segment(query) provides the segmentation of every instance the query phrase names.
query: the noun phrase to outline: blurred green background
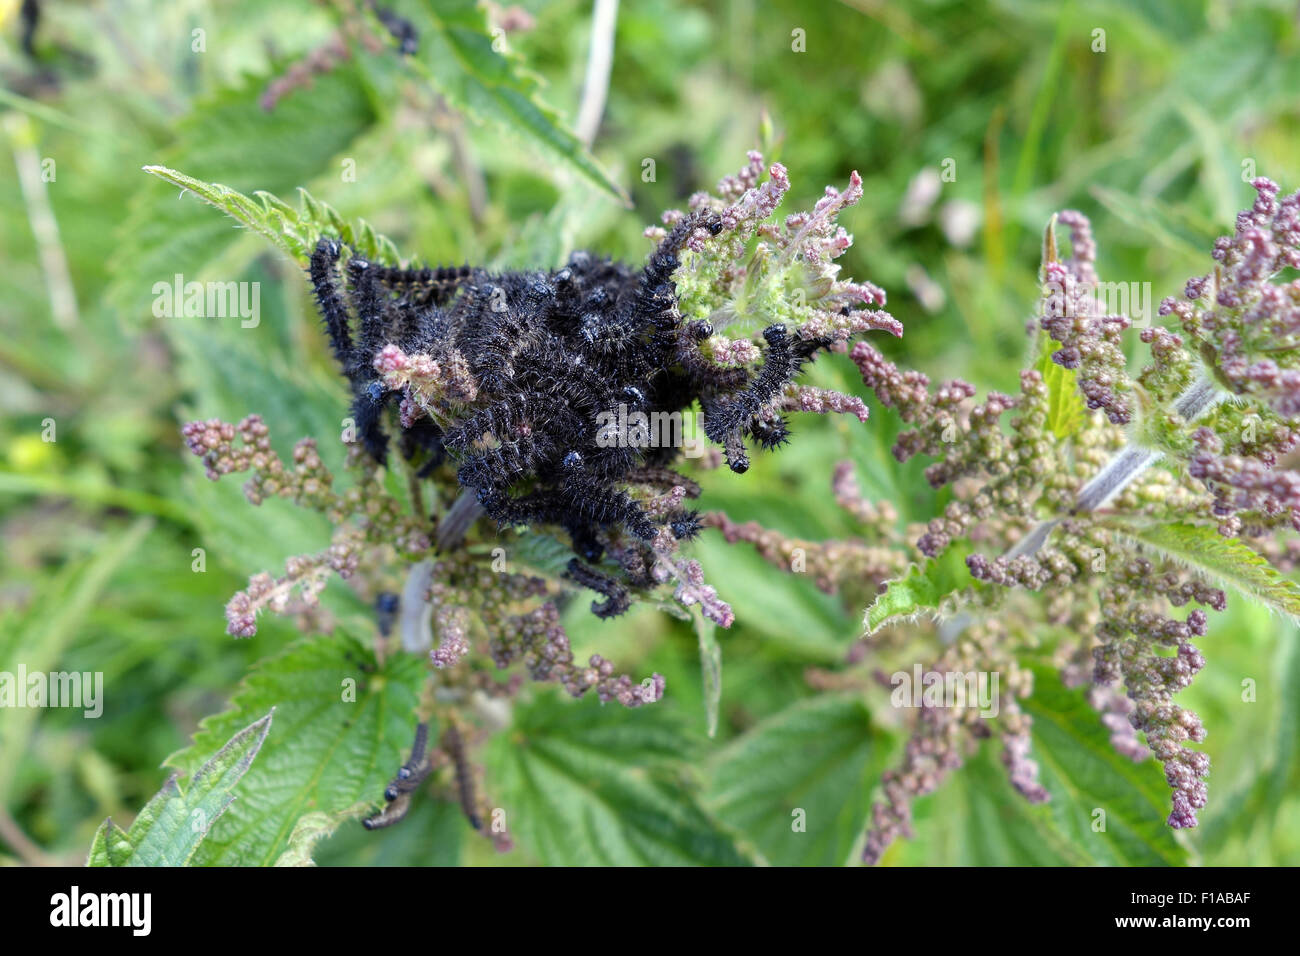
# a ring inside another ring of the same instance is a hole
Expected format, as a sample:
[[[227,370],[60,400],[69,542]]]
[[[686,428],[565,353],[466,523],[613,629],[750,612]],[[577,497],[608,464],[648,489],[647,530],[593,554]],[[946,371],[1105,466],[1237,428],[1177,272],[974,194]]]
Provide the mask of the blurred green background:
[[[225,702],[251,664],[293,638],[289,623],[265,617],[255,641],[225,637],[222,604],[252,574],[326,542],[325,523],[277,500],[252,513],[234,481],[211,485],[179,443],[178,425],[192,417],[264,415],[283,450],[300,436],[331,434],[347,404],[299,271],[256,237],[139,170],[154,162],[245,190],[266,189],[291,200],[298,185],[428,260],[548,265],[576,246],[638,261],[649,248],[640,230],[744,162],[768,117],[772,158],[789,166],[792,211],[860,170],[866,196],[840,220],[856,237],[842,268],[885,287],[906,337],[876,345],[935,379],[958,374],[984,388],[1014,389],[1026,350],[1024,324],[1035,300],[1039,233],[1052,210],[1074,206],[1093,216],[1103,280],[1151,283],[1157,301],[1207,269],[1209,245],[1253,195],[1246,182],[1255,173],[1300,187],[1300,10],[1295,2],[783,2],[647,0],[620,5],[608,102],[592,152],[636,204],[632,211],[500,128],[462,120],[387,53],[359,55],[263,110],[267,84],[338,29],[333,7],[313,2],[44,2],[32,56],[21,50],[19,3],[3,0],[0,82],[0,668],[102,670],[110,697],[102,720],[62,711],[0,711],[0,862],[80,861],[105,815],[125,823],[163,783],[159,763]],[[1218,864],[1300,863],[1300,649],[1294,629],[1235,602],[1202,644],[1209,665],[1183,700],[1204,718],[1214,768],[1203,826],[1183,838],[1193,861]],[[723,727],[699,752],[706,774],[732,739],[807,696],[806,667],[837,664],[859,631],[859,612],[707,534],[697,554],[739,621],[723,638]],[[919,477],[922,461],[899,468],[887,452],[899,424],[873,403],[872,423],[798,419],[796,443],[743,476],[707,475],[705,504],[810,539],[852,533],[826,492],[832,462],[852,456],[867,496],[894,500],[905,520],[926,520],[941,503]],[[886,862],[914,864],[1046,862],[987,755],[917,809],[918,838],[893,849]],[[601,652],[635,674],[657,669],[669,678],[664,708],[699,729],[704,709],[693,633],[651,609],[602,627],[578,600],[567,615],[578,650]],[[571,123],[578,113],[591,30],[591,4],[564,1],[493,10],[511,49],[542,79],[542,98]],[[441,805],[424,804],[403,827],[379,836],[348,827],[324,846],[322,863],[531,862],[527,849],[497,859]],[[153,318],[153,286],[175,275],[261,282],[261,321]],[[859,829],[888,749],[881,746],[846,785],[843,810],[849,840]],[[862,391],[845,359],[820,365],[820,382]],[[869,703],[885,741],[899,742],[883,693]],[[361,610],[336,582],[325,603],[342,615]],[[1269,691],[1243,704],[1243,679]],[[192,571],[195,547],[205,549],[206,571]],[[642,181],[643,160],[655,160],[655,182]]]

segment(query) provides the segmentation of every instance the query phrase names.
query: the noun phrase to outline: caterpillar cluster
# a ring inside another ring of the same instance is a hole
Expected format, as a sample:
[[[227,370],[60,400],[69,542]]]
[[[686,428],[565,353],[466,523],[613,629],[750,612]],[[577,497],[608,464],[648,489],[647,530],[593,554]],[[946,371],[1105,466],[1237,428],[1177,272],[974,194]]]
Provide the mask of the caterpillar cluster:
[[[331,345],[353,392],[352,414],[361,443],[378,462],[385,462],[395,436],[402,455],[426,475],[449,460],[461,487],[472,491],[485,513],[501,525],[541,525],[565,530],[579,559],[596,564],[616,539],[625,570],[633,578],[666,533],[676,540],[693,537],[700,527],[696,512],[683,508],[646,510],[643,497],[682,485],[693,498],[699,488],[669,468],[681,450],[670,442],[646,448],[643,442],[601,440],[601,416],[677,414],[699,402],[707,438],[721,447],[733,472],[748,469],[747,438],[768,451],[785,443],[789,431],[777,407],[784,387],[828,340],[806,340],[775,324],[764,329],[765,361],[756,372],[716,365],[700,349],[713,332],[707,321],[683,321],[673,278],[684,244],[698,230],[715,236],[722,228],[718,216],[704,213],[684,218],[665,236],[641,270],[579,251],[559,270],[493,273],[478,267],[404,269],[380,266],[352,253],[340,270],[341,242],[322,237],[310,258],[309,276]],[[431,358],[442,368],[460,368],[469,378],[453,420],[437,423],[427,415],[390,422],[399,393],[385,388],[375,358],[388,345]],[[593,610],[601,616],[616,616],[630,604],[620,584],[575,561],[569,576],[606,596]]]

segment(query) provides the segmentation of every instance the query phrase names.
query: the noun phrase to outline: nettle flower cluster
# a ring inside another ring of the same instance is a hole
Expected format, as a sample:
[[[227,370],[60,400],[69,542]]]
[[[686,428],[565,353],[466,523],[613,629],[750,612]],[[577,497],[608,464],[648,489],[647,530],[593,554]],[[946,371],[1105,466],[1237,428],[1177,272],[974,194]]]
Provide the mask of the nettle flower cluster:
[[[1159,313],[1177,319],[1175,326],[1140,330],[1151,360],[1135,378],[1127,374],[1122,335],[1131,322],[1102,308],[1089,223],[1079,212],[1060,213],[1046,232],[1039,317],[1040,360],[1021,374],[1019,395],[992,393],[977,402],[973,386],[957,380],[932,388],[924,375],[900,370],[864,341],[851,352],[867,385],[910,426],[893,449],[900,462],[921,454],[935,459],[925,473],[934,487],[951,486],[952,500],[915,541],[930,559],[960,553],[973,581],[953,587],[934,611],[956,614],[945,627],[951,643],[934,669],[1007,671],[1008,655],[1047,642],[1068,686],[1085,686],[1118,750],[1136,760],[1159,759],[1172,791],[1171,828],[1193,827],[1207,799],[1208,756],[1192,747],[1207,735],[1198,717],[1174,700],[1206,662],[1195,642],[1208,633],[1208,610],[1223,611],[1227,598],[1202,575],[1207,571],[1286,595],[1278,604],[1294,614],[1294,586],[1265,566],[1261,554],[1288,568],[1296,549],[1277,532],[1300,529],[1300,475],[1280,465],[1300,437],[1300,340],[1300,280],[1274,281],[1281,271],[1300,264],[1300,193],[1279,201],[1274,183],[1256,179],[1257,202],[1238,217],[1236,232],[1214,243],[1215,270],[1188,283],[1183,297],[1165,299]],[[909,833],[911,801],[937,787],[977,738],[988,734],[967,712],[924,708],[901,765],[885,775],[883,801],[874,807],[865,859],[874,863],[894,837]],[[1031,801],[1047,800],[1028,752],[1027,717],[1014,716],[1020,730],[1004,740],[1003,758],[1015,787]],[[1069,226],[1071,257],[1058,254],[1055,225]],[[999,606],[998,618],[962,627],[968,615]]]
[[[1175,316],[1188,337],[1199,345],[1199,350],[1218,388],[1236,400],[1221,413],[1227,422],[1194,431],[1189,467],[1193,476],[1204,481],[1215,493],[1214,511],[1225,535],[1248,533],[1257,538],[1264,529],[1287,526],[1300,531],[1300,474],[1276,468],[1280,456],[1294,448],[1300,416],[1300,277],[1284,283],[1272,281],[1283,269],[1300,270],[1300,193],[1278,200],[1278,186],[1265,178],[1252,183],[1259,196],[1253,206],[1238,215],[1236,233],[1216,240],[1213,255],[1218,264],[1211,273],[1188,281],[1182,301],[1172,298],[1163,301],[1160,313]]]
[[[258,574],[227,606],[228,631],[239,638],[253,636],[260,612],[295,613],[305,628],[329,626],[317,599],[330,575],[339,575],[377,607],[384,630],[397,628],[404,649],[427,650],[440,689],[484,690],[488,661],[503,669],[520,662],[530,678],[633,707],[655,701],[665,692],[658,674],[636,681],[599,655],[576,661],[560,620],[559,605],[575,584],[598,593],[592,613],[613,618],[639,599],[698,611],[719,625],[730,626],[735,614],[681,547],[709,521],[689,506],[700,486],[675,469],[689,438],[696,412],[711,452],[699,464],[747,471],[750,451],[773,451],[787,442],[789,411],[843,412],[867,419],[862,400],[798,383],[801,369],[823,351],[844,351],[853,335],[874,329],[902,334],[876,286],[841,279],[834,261],[852,242],[836,217],[862,195],[857,173],[843,193],[830,187],[811,211],[774,218],[790,182],[784,168],[752,153],[746,168],[649,231],[657,245],[640,269],[579,251],[560,269],[496,273],[478,267],[426,268],[373,262],[327,234],[309,247],[309,278],[329,339],[352,393],[347,465],[354,479],[345,492],[322,463],[313,439],[301,440],[287,463],[273,451],[266,424],[255,414],[236,425],[213,420],[188,424],[182,435],[211,478],[247,472],[246,495],[254,505],[276,495],[326,514],[336,529],[330,546],[319,554],[290,558],[282,575]],[[414,766],[429,763],[418,737],[407,772],[390,787],[390,806],[373,825],[401,818]],[[879,563],[878,577],[898,566],[856,545],[847,548],[862,567]],[[539,539],[559,541],[569,556],[536,546]],[[827,567],[844,563],[829,549],[820,558]],[[493,692],[514,693],[515,681]]]
[[[749,337],[757,326],[780,321],[802,341],[823,341],[830,350],[843,351],[851,337],[876,329],[901,337],[903,328],[896,318],[876,307],[886,305],[886,293],[871,282],[841,278],[835,260],[851,246],[852,238],[837,220],[841,212],[861,200],[863,186],[859,174],[854,171],[844,192],[828,186],[812,210],[779,217],[774,214],[791,185],[785,166],[776,162],[765,170],[762,154],[752,150],[747,167],[719,182],[717,194],[697,193],[689,199],[689,212],[669,211],[663,215],[665,226],[674,228],[691,216],[715,216],[722,227],[717,238],[710,241],[698,234],[686,245],[696,253],[675,276],[679,309],[684,316],[708,323],[713,333],[702,350],[722,365],[742,364],[751,357]],[[791,383],[785,405],[816,411],[849,411],[865,419],[865,410],[850,396],[832,396]],[[645,230],[648,237],[662,240],[668,233],[660,226]]]

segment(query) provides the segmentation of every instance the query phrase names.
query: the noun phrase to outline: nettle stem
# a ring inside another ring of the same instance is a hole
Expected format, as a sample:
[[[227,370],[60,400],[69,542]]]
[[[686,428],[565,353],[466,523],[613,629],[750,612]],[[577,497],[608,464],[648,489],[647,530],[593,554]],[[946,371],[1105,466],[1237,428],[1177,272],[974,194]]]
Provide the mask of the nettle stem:
[[[1134,480],[1148,467],[1163,456],[1161,451],[1146,448],[1130,443],[1113,458],[1080,490],[1070,514],[1094,511],[1106,503]]]
[[[1071,515],[1096,511],[1129,485],[1151,465],[1163,457],[1164,451],[1144,447],[1131,439],[1078,493]],[[1207,369],[1172,403],[1172,410],[1189,424],[1227,397]],[[1051,532],[1062,519],[1053,518],[1042,521],[1004,555],[1009,559],[1036,554],[1045,543]]]

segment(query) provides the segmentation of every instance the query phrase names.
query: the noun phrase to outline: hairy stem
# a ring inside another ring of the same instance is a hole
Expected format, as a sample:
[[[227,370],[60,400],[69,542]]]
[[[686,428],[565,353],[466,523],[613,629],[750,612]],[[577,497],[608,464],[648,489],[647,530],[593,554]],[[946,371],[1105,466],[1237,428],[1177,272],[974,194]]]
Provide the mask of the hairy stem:
[[[1080,490],[1070,514],[1094,511],[1103,505],[1133,481],[1149,466],[1162,457],[1162,452],[1128,444]]]
[[[1143,447],[1130,440],[1078,493],[1071,515],[1096,511],[1130,484],[1148,467],[1164,456],[1162,451]],[[1226,397],[1207,371],[1203,372],[1173,403],[1173,410],[1188,423],[1192,422]],[[1042,521],[1005,554],[1009,558],[1032,556],[1040,549],[1061,519],[1055,518]]]

